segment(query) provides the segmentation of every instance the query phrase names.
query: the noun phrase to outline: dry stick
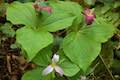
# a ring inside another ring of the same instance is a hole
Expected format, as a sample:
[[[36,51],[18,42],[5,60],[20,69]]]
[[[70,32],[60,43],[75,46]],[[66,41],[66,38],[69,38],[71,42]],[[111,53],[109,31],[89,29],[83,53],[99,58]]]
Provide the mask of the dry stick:
[[[112,74],[108,67],[107,66],[101,55],[99,53],[99,56],[104,65],[112,79],[115,80],[115,79]]]
[[[11,66],[10,62],[11,60],[10,56],[7,55],[6,60],[7,58],[7,67],[10,74],[11,74]]]

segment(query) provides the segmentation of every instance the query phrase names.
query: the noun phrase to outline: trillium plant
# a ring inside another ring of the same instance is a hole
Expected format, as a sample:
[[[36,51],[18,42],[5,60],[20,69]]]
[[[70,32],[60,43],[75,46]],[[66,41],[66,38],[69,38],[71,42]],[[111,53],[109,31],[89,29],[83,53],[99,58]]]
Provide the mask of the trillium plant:
[[[59,60],[59,55],[54,54],[52,60],[52,64],[48,66],[48,67],[44,69],[43,74],[44,75],[46,75],[50,73],[54,70],[60,74],[62,76],[63,76],[63,72],[62,68],[60,68],[57,64],[57,63]]]
[[[39,1],[23,3],[16,1],[15,1],[8,5],[6,15],[8,21],[15,25],[20,25],[19,29],[16,30],[16,43],[19,44],[18,48],[21,48],[21,55],[24,56],[27,61],[36,65],[32,70],[27,70],[23,75],[21,80],[80,80],[82,75],[83,77],[84,75],[84,79],[88,79],[85,77],[90,74],[96,65],[95,63],[93,66],[93,63],[100,54],[101,50],[101,45],[109,40],[114,34],[116,29],[115,28],[113,24],[109,22],[101,16],[97,14],[95,9],[91,8],[84,7],[77,3],[69,1],[54,1],[56,0],[45,1],[41,0],[43,1]]]

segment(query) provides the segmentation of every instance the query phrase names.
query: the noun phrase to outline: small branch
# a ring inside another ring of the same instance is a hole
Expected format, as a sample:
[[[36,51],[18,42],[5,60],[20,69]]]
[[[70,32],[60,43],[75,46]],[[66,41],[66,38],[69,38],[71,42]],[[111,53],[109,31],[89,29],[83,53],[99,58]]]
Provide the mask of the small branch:
[[[11,74],[12,69],[11,71],[11,65],[10,60],[11,62],[11,58],[8,54],[6,58],[7,64],[7,68],[9,73]]]

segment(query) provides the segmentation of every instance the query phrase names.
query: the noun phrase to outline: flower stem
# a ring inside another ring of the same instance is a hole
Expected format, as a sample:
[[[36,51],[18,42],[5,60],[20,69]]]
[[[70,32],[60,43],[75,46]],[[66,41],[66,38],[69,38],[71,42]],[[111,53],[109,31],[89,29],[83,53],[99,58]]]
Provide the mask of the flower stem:
[[[54,71],[50,74],[52,74],[52,80],[54,80],[55,76],[55,72]]]

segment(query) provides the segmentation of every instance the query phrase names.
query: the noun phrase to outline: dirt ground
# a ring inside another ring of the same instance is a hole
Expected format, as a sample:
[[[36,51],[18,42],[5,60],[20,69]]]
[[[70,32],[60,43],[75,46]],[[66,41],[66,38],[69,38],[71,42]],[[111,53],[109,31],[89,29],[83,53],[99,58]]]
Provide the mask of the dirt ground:
[[[14,50],[10,49],[10,44],[14,43],[15,39],[9,38],[4,41],[1,41],[0,50],[0,80],[20,80],[21,74],[22,74],[22,70],[20,69],[19,62],[15,57],[19,56],[19,50],[18,49]],[[2,33],[0,33],[1,37],[2,35]]]

